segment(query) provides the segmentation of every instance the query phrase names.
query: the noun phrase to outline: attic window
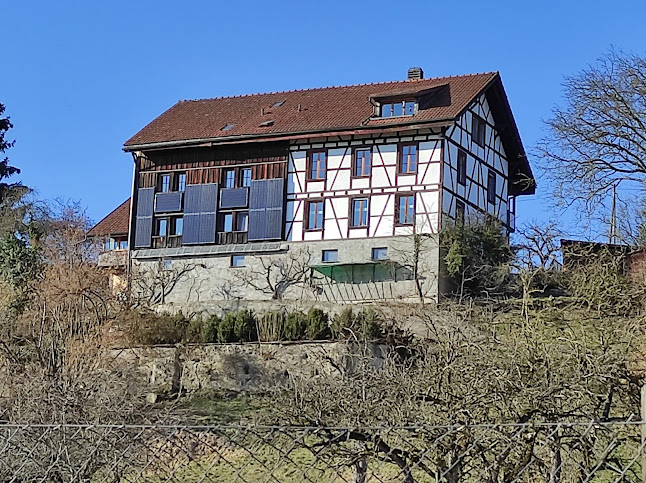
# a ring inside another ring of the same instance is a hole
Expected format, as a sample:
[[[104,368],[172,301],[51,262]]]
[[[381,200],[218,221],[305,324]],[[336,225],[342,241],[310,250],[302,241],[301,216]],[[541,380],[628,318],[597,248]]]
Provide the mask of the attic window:
[[[231,130],[234,126],[234,124],[226,124],[221,130],[226,132],[227,131]]]
[[[381,104],[380,117],[385,118],[389,117],[410,116],[414,115],[416,112],[416,102],[413,100],[404,100],[402,101],[383,103]]]
[[[274,121],[272,120],[266,120],[268,121],[264,121],[259,124],[259,127],[268,127],[273,125],[274,123]]]
[[[273,106],[270,107],[275,108],[282,106],[285,102],[283,99],[282,101],[278,101],[271,105]]]

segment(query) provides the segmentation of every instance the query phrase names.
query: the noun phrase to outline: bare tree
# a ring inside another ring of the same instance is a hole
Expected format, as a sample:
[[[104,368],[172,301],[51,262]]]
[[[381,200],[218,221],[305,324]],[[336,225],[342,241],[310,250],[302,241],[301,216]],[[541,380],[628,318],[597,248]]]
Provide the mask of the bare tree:
[[[457,305],[440,311],[422,310],[416,316],[428,324],[429,339],[412,343],[407,352],[391,348],[384,359],[375,361],[375,347],[354,344],[345,366],[338,373],[311,378],[292,377],[293,388],[270,415],[274,419],[277,411],[286,422],[297,424],[358,428],[340,437],[333,435],[319,444],[343,454],[354,451],[354,463],[362,462],[362,456],[399,466],[403,482],[414,482],[413,470],[425,473],[437,481],[513,481],[531,465],[540,473],[534,481],[557,481],[561,446],[579,436],[573,433],[551,434],[550,429],[532,428],[517,439],[508,426],[484,434],[469,426],[483,423],[507,423],[522,424],[539,421],[591,420],[608,421],[630,418],[638,409],[639,380],[630,372],[630,354],[637,346],[642,327],[637,319],[617,318],[597,319],[587,312],[548,310],[526,319],[518,319],[518,312],[494,311]],[[447,438],[446,429],[403,441],[396,437],[378,436],[359,428],[403,426],[456,428]],[[596,453],[592,438],[584,450],[595,456],[579,461],[582,468],[597,463],[612,466],[608,455]],[[538,441],[550,448],[549,452],[536,450]],[[358,480],[365,471],[363,463],[357,466]],[[355,442],[358,448],[349,447],[347,441]]]
[[[565,78],[564,85],[565,105],[554,110],[551,118],[546,121],[548,134],[538,143],[538,153],[545,162],[546,172],[555,184],[554,194],[563,203],[567,205],[574,203],[581,205],[590,213],[596,211],[615,187],[622,188],[636,182],[639,187],[646,181],[646,58],[612,49],[593,65],[577,74]]]
[[[172,260],[160,259],[152,263],[141,263],[133,264],[132,277],[132,285],[131,294],[137,304],[153,305],[166,303],[166,299],[177,287],[181,283],[188,283],[192,273],[199,268],[204,268],[203,264],[179,260]],[[188,290],[190,291],[195,287],[189,286]]]
[[[312,256],[311,250],[307,247],[291,247],[288,251],[282,254],[260,255],[252,258],[248,266],[234,272],[232,284],[238,287],[250,287],[264,294],[270,295],[273,300],[282,300],[286,292],[293,287],[306,287],[310,285],[312,276],[312,270],[311,266]]]

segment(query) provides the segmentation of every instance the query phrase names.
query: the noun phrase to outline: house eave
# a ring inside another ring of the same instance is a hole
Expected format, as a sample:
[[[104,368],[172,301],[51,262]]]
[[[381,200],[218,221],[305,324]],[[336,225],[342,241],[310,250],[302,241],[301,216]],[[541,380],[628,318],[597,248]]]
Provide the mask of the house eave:
[[[287,141],[323,135],[328,136],[371,134],[375,132],[392,132],[404,129],[411,130],[429,128],[438,128],[445,127],[455,121],[454,117],[425,122],[413,121],[394,124],[370,126],[359,126],[347,128],[311,130],[291,133],[278,133],[245,135],[221,137],[202,138],[157,142],[133,145],[124,145],[123,152],[147,151],[176,148],[223,145],[254,142],[273,141]]]

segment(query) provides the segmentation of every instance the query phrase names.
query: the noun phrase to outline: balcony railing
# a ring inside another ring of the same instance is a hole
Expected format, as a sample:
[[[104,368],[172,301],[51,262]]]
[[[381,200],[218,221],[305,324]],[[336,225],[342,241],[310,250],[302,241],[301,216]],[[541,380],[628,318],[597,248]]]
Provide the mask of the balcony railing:
[[[99,254],[98,259],[98,267],[117,268],[122,268],[126,267],[128,258],[128,250],[110,250]]]
[[[221,245],[232,244],[242,244],[247,243],[247,231],[234,231],[232,232],[221,232],[217,233],[217,244]]]
[[[174,248],[182,246],[182,235],[174,235],[172,236],[167,236],[163,237],[157,236],[152,237],[152,248]]]

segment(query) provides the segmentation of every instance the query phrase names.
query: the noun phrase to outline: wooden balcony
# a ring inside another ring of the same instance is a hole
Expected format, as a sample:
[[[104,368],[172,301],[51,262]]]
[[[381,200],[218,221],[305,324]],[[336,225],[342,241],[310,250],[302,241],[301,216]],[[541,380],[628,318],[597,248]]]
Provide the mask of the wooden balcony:
[[[243,244],[247,243],[247,231],[235,231],[231,232],[217,232],[217,245],[239,244]]]
[[[182,235],[176,235],[172,236],[161,237],[157,236],[152,237],[152,248],[174,248],[182,246]]]
[[[108,268],[124,268],[127,266],[128,256],[128,250],[110,250],[99,254],[97,263],[99,267]]]

